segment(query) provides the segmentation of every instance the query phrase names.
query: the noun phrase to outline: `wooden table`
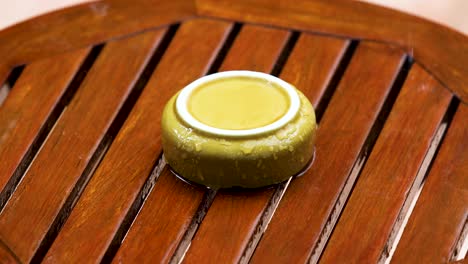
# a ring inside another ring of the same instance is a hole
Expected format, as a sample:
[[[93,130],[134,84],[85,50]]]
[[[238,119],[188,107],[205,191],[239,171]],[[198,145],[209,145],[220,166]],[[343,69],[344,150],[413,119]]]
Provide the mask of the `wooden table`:
[[[167,263],[247,263],[372,263],[389,261],[393,263],[443,263],[457,260],[468,232],[468,37],[439,25],[391,10],[353,1],[178,0],[104,0],[57,11],[0,31],[0,81],[5,83],[0,94],[7,95],[0,108],[0,258],[2,263],[42,262],[47,263]],[[160,136],[161,110],[168,98],[191,81],[205,74],[233,69],[243,69],[271,73],[297,86],[315,106],[319,123],[315,162],[303,176],[271,188],[251,191],[207,190],[184,183],[170,173],[162,155]]]

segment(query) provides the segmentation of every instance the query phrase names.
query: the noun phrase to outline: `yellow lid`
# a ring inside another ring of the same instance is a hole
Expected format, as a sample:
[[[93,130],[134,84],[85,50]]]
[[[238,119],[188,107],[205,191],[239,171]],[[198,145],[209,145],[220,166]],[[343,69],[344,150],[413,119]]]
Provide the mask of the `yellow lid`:
[[[305,96],[291,85],[273,76],[263,73],[247,71],[228,71],[205,76],[189,84],[170,100],[165,108],[162,119],[162,140],[165,157],[172,169],[185,179],[214,188],[226,188],[238,186],[248,188],[259,187],[281,182],[303,169],[312,158],[316,126],[313,108]]]
[[[197,120],[209,126],[229,130],[244,130],[262,127],[275,122],[285,115],[289,107],[289,101],[288,94],[277,84],[261,78],[255,77],[241,77],[237,78],[220,78],[205,83],[197,87],[192,93],[188,101],[189,113]]]

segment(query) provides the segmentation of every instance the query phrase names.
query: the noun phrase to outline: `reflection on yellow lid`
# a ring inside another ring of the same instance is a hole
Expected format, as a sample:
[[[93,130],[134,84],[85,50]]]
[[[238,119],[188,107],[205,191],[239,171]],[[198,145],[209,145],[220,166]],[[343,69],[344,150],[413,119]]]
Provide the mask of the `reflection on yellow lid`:
[[[289,107],[289,99],[287,94],[276,84],[264,79],[249,77],[239,77],[235,78],[226,78],[214,80],[204,84],[196,89],[192,94],[188,104],[189,110],[196,119],[205,124],[216,128],[236,130],[258,128],[274,122],[283,116],[287,111]]]

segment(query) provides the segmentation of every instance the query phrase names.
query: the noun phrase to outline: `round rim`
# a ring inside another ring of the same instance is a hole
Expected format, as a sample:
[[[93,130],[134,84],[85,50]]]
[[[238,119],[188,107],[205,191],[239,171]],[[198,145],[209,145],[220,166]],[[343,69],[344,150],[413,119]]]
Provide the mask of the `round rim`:
[[[176,100],[176,110],[180,117],[189,125],[196,129],[210,134],[223,136],[238,137],[258,135],[274,131],[282,127],[292,120],[295,117],[299,110],[300,104],[300,98],[294,87],[290,84],[278,78],[271,75],[259,72],[247,71],[226,71],[205,76],[194,81],[182,89]],[[256,128],[243,130],[237,130],[223,129],[210,126],[203,123],[194,118],[188,110],[188,101],[192,93],[203,84],[217,79],[228,78],[231,77],[254,77],[267,80],[276,84],[285,91],[289,99],[289,109],[280,119],[268,125]]]

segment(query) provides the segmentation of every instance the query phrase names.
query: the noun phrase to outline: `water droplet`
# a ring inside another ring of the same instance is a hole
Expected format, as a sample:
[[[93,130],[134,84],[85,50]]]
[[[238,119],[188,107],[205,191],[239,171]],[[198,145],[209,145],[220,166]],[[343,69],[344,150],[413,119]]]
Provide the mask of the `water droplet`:
[[[198,152],[200,152],[202,149],[201,143],[199,142],[197,143],[195,143],[195,150]]]
[[[197,176],[202,180],[204,180],[204,177],[201,171],[199,170],[197,170]]]
[[[257,168],[260,168],[262,164],[262,160],[258,160],[257,164]]]
[[[241,150],[244,154],[248,154],[252,153],[253,148],[245,147],[241,147]]]
[[[225,140],[226,139],[222,139],[218,142],[221,142],[219,143],[225,146],[231,146],[232,144],[232,143]]]

